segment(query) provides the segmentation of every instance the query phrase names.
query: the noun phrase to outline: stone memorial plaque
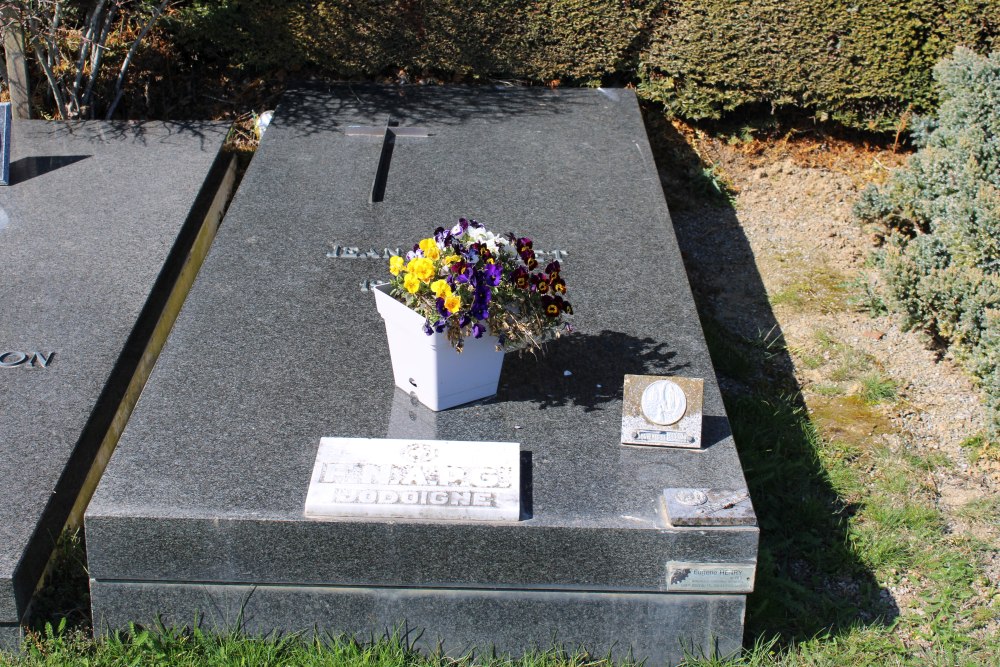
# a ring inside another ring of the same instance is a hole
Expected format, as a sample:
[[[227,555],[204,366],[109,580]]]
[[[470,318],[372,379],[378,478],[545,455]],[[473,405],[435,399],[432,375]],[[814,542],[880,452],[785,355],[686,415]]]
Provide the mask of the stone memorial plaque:
[[[407,518],[448,520],[517,521],[520,515],[520,448],[517,442],[470,442],[400,439],[322,438],[320,444],[305,504],[305,515],[311,517]]]
[[[10,185],[10,180],[11,137],[12,113],[11,108],[11,103],[0,103],[0,185]]]
[[[669,562],[667,566],[667,591],[676,592],[748,593],[753,591],[756,563],[691,563]]]
[[[668,488],[663,491],[663,504],[669,524],[676,527],[689,526],[756,526],[756,519],[747,490],[696,488]]]
[[[700,448],[701,444],[704,380],[695,378],[634,375],[625,375],[621,438],[622,444],[691,448]]]

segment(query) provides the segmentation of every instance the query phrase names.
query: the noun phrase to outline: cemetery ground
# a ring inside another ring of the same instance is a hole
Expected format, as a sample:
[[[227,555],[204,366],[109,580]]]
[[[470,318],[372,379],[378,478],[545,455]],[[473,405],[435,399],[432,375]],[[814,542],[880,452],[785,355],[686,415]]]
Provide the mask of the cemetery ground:
[[[756,587],[748,602],[746,652],[731,663],[738,665],[989,665],[1000,655],[1000,452],[982,436],[985,420],[973,382],[919,332],[903,332],[881,303],[877,273],[867,258],[879,240],[855,222],[850,209],[864,184],[881,181],[905,156],[886,147],[842,140],[815,129],[777,132],[749,127],[709,133],[665,118],[652,108],[646,110],[647,126],[762,531]],[[403,640],[307,641],[293,636],[260,638],[141,627],[97,642],[90,639],[85,564],[79,537],[65,539],[61,566],[44,589],[35,624],[21,655],[0,655],[0,665],[238,664],[451,665],[456,661],[410,653]],[[551,653],[513,661],[476,657],[477,664],[580,665],[602,663],[600,658]],[[693,658],[691,665],[719,664]]]

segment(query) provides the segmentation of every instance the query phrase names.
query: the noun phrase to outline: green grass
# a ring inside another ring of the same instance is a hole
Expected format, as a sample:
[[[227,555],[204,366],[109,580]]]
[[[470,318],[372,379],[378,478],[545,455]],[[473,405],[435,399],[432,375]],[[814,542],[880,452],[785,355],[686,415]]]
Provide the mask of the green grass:
[[[894,381],[883,376],[878,372],[873,372],[865,375],[860,379],[861,389],[861,395],[864,401],[870,405],[876,405],[882,403],[890,402],[896,399],[897,395],[897,383]]]
[[[0,667],[51,667],[69,665],[85,665],[89,667],[116,667],[128,665],[184,667],[222,666],[383,667],[462,667],[476,665],[487,667],[611,667],[643,664],[628,660],[618,660],[556,650],[530,652],[517,658],[485,651],[456,658],[422,653],[407,646],[398,635],[361,642],[345,636],[307,637],[299,634],[256,637],[238,633],[213,634],[197,630],[181,630],[162,627],[146,629],[133,626],[129,631],[116,633],[95,641],[85,632],[69,629],[63,624],[55,628],[50,625],[28,638],[18,656],[0,656]],[[676,667],[720,667],[724,666],[761,667],[781,659],[781,652],[776,647],[776,639],[766,640],[761,639],[745,650],[742,655],[728,660],[690,656]]]
[[[872,369],[874,360],[820,330],[815,337],[815,350],[805,351],[821,358],[827,373],[861,385],[857,396],[838,396],[844,385],[831,381],[812,389],[820,400],[819,419],[811,418],[799,394],[788,393],[788,383],[758,375],[750,393],[724,397],[762,530],[756,592],[750,596],[747,625],[749,637],[775,639],[766,656],[749,651],[737,665],[988,665],[1000,651],[1000,638],[980,631],[1000,615],[1000,596],[985,600],[976,592],[976,580],[984,589],[982,564],[997,547],[963,542],[951,534],[927,475],[952,464],[941,453],[915,454],[904,448],[897,452],[872,434],[887,426],[868,406],[896,399],[897,385]],[[904,580],[916,593],[915,609],[896,610],[882,591]],[[965,516],[978,521],[997,520],[1000,502],[983,501],[966,506]],[[776,361],[745,344],[739,350],[752,367]],[[727,341],[722,334],[712,340]]]
[[[262,667],[272,665],[302,666],[403,667],[459,667],[473,664],[494,667],[599,667],[603,665],[630,665],[629,661],[612,662],[606,659],[559,651],[533,652],[516,659],[486,651],[457,658],[425,654],[412,649],[397,635],[360,642],[345,636],[308,637],[298,634],[251,636],[238,632],[216,634],[198,630],[182,630],[159,627],[149,629],[132,626],[129,631],[115,633],[94,642],[86,632],[70,630],[64,625],[54,628],[50,625],[26,640],[20,656],[0,657],[0,665],[7,667],[29,667],[79,665],[94,667],[134,665],[191,666],[245,666]]]

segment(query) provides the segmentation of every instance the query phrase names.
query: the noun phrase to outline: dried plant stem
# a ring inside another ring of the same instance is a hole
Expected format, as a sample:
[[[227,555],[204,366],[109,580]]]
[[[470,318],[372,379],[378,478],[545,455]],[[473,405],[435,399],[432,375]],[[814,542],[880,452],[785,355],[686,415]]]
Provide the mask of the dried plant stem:
[[[133,42],[121,66],[115,85],[115,94],[112,102],[108,109],[105,119],[110,120],[123,94],[123,86],[126,73],[129,66],[140,44],[145,37],[170,0],[162,0],[162,2],[154,8],[153,12],[138,36]]]

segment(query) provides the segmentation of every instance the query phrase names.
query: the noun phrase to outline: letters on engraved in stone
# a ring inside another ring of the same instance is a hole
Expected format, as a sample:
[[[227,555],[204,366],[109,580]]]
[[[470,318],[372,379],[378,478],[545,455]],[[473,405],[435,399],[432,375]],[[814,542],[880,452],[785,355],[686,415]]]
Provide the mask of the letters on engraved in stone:
[[[321,438],[305,505],[305,516],[310,517],[404,518],[452,520],[515,521],[520,518],[520,447],[518,443],[393,439]]]
[[[622,444],[695,448],[701,447],[701,437],[704,381],[700,378],[636,375],[625,375],[621,439]]]

